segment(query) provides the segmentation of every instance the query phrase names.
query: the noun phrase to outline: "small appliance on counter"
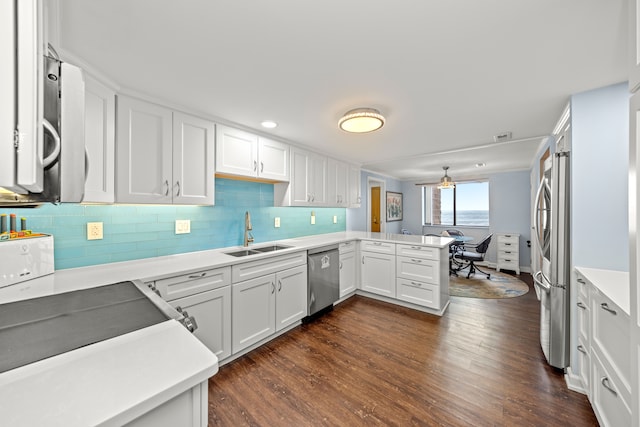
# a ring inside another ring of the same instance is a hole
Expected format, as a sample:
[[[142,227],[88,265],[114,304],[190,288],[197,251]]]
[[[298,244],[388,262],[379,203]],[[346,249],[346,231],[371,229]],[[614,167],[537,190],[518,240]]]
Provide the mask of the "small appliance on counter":
[[[23,237],[4,240],[0,240],[0,259],[2,260],[0,268],[0,288],[36,278],[42,276],[54,273],[54,243],[53,236],[42,234],[32,234]]]

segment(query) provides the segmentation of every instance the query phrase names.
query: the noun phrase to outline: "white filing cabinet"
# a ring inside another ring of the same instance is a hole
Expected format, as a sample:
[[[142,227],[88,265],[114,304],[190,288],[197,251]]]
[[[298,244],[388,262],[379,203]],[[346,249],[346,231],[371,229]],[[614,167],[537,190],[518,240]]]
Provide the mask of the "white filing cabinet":
[[[519,259],[519,234],[507,233],[503,234],[497,234],[497,262],[496,269],[499,273],[500,269],[512,270],[519,274],[520,274]]]

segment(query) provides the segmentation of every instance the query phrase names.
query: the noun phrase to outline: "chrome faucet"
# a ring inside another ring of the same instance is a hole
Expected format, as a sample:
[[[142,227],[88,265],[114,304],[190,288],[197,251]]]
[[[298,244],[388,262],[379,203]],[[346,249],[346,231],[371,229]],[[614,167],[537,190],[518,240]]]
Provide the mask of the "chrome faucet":
[[[250,243],[254,242],[254,238],[250,231],[252,228],[250,215],[248,211],[246,211],[245,216],[245,223],[244,240],[243,245],[244,247],[248,247]]]

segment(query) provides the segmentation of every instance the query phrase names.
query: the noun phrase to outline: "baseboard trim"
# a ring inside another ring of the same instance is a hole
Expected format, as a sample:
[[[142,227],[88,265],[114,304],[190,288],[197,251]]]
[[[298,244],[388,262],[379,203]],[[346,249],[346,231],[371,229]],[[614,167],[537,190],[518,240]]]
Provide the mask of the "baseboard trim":
[[[586,390],[579,376],[572,371],[571,366],[565,370],[565,374],[564,378],[568,389],[588,396],[588,390]]]

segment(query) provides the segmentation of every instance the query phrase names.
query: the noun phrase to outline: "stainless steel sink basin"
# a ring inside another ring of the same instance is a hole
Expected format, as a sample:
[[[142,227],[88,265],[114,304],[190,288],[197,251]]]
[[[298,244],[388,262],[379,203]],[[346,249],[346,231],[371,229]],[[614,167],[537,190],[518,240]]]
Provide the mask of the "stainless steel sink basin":
[[[276,251],[289,248],[292,246],[280,245],[277,244],[273,245],[253,248],[254,251],[257,251],[262,253],[267,252]]]
[[[262,253],[260,252],[248,249],[250,250],[243,250],[224,253],[235,257],[241,257],[258,254]]]

